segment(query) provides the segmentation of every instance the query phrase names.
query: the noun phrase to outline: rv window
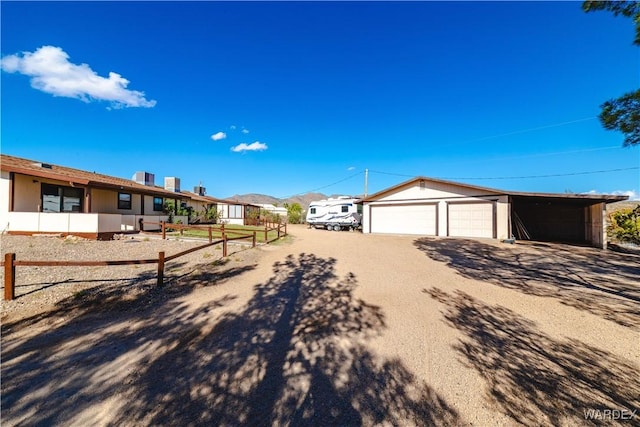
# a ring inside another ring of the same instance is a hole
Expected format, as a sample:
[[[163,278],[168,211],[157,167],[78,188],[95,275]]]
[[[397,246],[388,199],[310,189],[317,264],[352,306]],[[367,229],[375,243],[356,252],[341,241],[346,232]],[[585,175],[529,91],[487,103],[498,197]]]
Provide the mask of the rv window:
[[[342,213],[345,213],[349,212],[349,206],[347,205],[342,205],[341,210]]]
[[[316,212],[316,208],[314,207],[312,208],[310,208],[310,212],[311,214],[315,214]]]

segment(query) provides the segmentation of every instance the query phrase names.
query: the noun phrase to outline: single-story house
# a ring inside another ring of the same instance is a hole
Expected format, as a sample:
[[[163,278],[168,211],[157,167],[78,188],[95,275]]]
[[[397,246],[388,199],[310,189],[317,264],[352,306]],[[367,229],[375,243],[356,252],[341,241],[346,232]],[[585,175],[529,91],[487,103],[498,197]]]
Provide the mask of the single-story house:
[[[2,154],[0,158],[0,231],[12,234],[48,234],[75,235],[95,239],[109,239],[115,234],[139,230],[141,220],[152,222],[166,221],[169,217],[164,211],[165,200],[173,200],[176,207],[190,197],[179,192],[179,188],[165,188],[154,185],[153,175],[145,172],[137,172],[131,180],[41,162]],[[158,229],[157,225],[144,225],[145,230]],[[176,217],[185,223],[189,220],[185,217]],[[170,182],[176,183],[173,177]]]
[[[376,233],[410,234],[429,236],[477,237],[482,238],[572,242],[583,243],[602,248],[606,247],[605,204],[628,199],[628,196],[537,193],[507,191],[419,176],[361,199],[363,206],[363,233]]]
[[[220,214],[220,222],[225,224],[244,225],[258,225],[260,207],[254,204],[225,199],[218,203],[218,211]]]
[[[194,220],[199,222],[202,221],[209,221],[206,217],[206,212],[213,210],[220,213],[222,210],[222,205],[226,205],[228,201],[216,198],[206,195],[206,189],[201,186],[195,186],[193,192],[185,191],[180,191],[189,198],[183,204],[191,213],[190,217]]]

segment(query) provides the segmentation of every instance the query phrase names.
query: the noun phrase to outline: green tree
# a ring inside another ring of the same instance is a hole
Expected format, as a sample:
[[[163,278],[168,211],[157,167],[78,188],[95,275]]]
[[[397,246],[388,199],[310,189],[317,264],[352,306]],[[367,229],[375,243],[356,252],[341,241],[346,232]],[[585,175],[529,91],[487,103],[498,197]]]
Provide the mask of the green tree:
[[[287,211],[288,222],[294,224],[298,224],[302,222],[302,206],[298,203],[295,202],[291,204],[285,204]]]
[[[608,231],[611,236],[622,242],[628,242],[636,244],[640,244],[640,204],[634,208],[627,208],[616,211],[609,214],[609,222]]]
[[[618,98],[612,99],[607,101],[601,105],[601,111],[599,118],[604,128],[610,130],[616,130],[622,132],[625,137],[624,142],[624,146],[640,145],[640,89],[625,94]],[[608,11],[614,14],[614,16],[622,15],[623,17],[632,18],[635,24],[636,35],[633,44],[640,46],[640,2],[636,1],[584,1],[582,7],[585,12],[603,11]]]

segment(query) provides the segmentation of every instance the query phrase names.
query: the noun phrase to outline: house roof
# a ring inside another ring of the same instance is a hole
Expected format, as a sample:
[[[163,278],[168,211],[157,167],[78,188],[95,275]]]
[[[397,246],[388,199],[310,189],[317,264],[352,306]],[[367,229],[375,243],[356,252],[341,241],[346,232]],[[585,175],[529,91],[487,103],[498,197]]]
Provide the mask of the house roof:
[[[398,191],[401,189],[413,186],[423,181],[456,186],[475,190],[492,195],[503,195],[532,198],[544,198],[565,199],[610,203],[627,200],[629,196],[600,194],[583,194],[561,193],[549,193],[527,192],[507,191],[493,188],[477,186],[468,184],[421,176],[416,177],[363,198],[360,202],[367,202],[374,201],[384,196]]]
[[[75,184],[99,188],[118,190],[124,190],[139,193],[180,199],[190,197],[184,194],[171,191],[158,186],[147,186],[128,179],[120,178],[58,165],[49,164],[42,162],[1,154],[0,157],[0,169],[4,171],[12,172],[30,176],[55,180],[67,182]]]
[[[181,193],[193,200],[196,201],[208,203],[228,203],[228,201],[221,199],[216,198],[209,196],[201,196],[198,194],[192,192],[186,191],[181,191]]]

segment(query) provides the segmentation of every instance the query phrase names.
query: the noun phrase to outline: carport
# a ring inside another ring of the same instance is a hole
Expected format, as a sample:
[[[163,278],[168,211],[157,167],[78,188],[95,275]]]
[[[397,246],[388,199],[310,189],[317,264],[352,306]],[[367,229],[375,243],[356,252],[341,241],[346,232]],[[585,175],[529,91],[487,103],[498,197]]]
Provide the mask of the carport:
[[[510,220],[510,226],[512,234],[517,240],[527,240],[560,242],[586,244],[598,247],[603,247],[607,244],[604,240],[606,204],[624,199],[624,197],[608,195],[595,195],[520,193],[511,193],[509,197],[511,213]]]
[[[516,192],[484,187],[425,177],[417,177],[361,199],[363,206],[362,233],[407,234],[430,236],[530,240],[587,244],[601,248],[606,247],[606,204],[628,199],[627,196],[610,195]]]

